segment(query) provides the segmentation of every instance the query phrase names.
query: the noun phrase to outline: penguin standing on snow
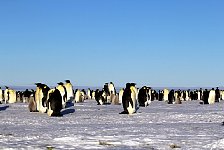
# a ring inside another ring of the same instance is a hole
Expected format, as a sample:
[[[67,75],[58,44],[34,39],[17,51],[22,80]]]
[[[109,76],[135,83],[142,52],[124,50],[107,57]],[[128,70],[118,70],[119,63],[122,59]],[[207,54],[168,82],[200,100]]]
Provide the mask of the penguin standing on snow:
[[[121,90],[120,88],[119,95],[119,102],[121,105],[122,101],[122,98],[124,91],[123,87]]]
[[[175,94],[173,89],[169,92],[168,97],[168,104],[173,104],[175,97],[174,99],[174,94]]]
[[[220,92],[220,99],[223,100],[224,100],[224,91],[222,89]]]
[[[113,82],[110,82],[108,85],[109,94],[111,95],[112,94],[116,94],[116,90],[114,85]]]
[[[8,88],[10,87],[5,86],[6,88],[6,90],[4,92],[5,103],[8,103],[6,102],[11,103],[15,103],[17,98],[16,97],[16,91],[12,89]]]
[[[67,92],[65,87],[63,83],[62,82],[58,82],[60,83],[56,83],[58,84],[57,88],[60,92],[62,99],[62,105],[64,109],[66,107],[67,97]]]
[[[91,91],[89,87],[87,90],[87,99],[91,99]]]
[[[208,100],[209,105],[210,104],[214,104],[215,102],[215,91],[213,87],[211,91],[210,89]]]
[[[200,87],[200,91],[199,89],[197,95],[198,93],[197,97],[197,100],[202,100],[202,89]]]
[[[135,84],[133,83],[127,83],[122,98],[122,102],[124,111],[119,114],[132,114],[136,112],[136,93],[137,95],[136,91],[137,91],[135,87]]]
[[[36,83],[35,82],[36,86],[35,97],[34,95],[35,99],[36,107],[37,111],[40,111],[40,107],[42,103],[42,99],[43,95],[42,97],[43,94],[41,94],[41,87],[40,89],[41,83]]]
[[[159,96],[158,100],[161,101],[163,100],[163,89],[161,92],[159,89],[159,91],[158,98]]]
[[[148,100],[149,95],[148,97],[148,91],[149,89],[145,86],[144,86],[139,90],[138,97],[139,106],[144,107],[145,107],[149,105]]]
[[[9,98],[9,87],[5,86],[6,89],[4,91],[4,96],[5,104],[8,102]]]
[[[111,94],[110,96],[111,104],[118,105],[119,105],[119,101],[118,94]]]
[[[46,103],[47,101],[48,92],[50,89],[47,85],[40,83],[36,83],[36,87],[37,85],[35,95],[35,100],[37,108],[37,111],[44,113],[47,111]]]
[[[84,102],[83,95],[82,97],[82,92],[78,89],[76,89],[75,93],[75,97],[74,102],[77,103]]]
[[[203,92],[203,99],[202,97],[203,101],[204,104],[209,104],[208,101],[209,96],[209,92],[206,88]]]
[[[169,90],[168,89],[164,89],[163,92],[164,92],[163,95],[163,99],[166,103],[169,99],[168,97],[169,93]]]
[[[94,100],[95,100],[95,91],[91,90],[91,99]]]
[[[73,101],[74,99],[73,86],[70,81],[71,80],[65,80],[66,84],[65,82],[64,87],[66,88],[67,94],[67,101]]]
[[[48,116],[62,116],[61,111],[63,107],[62,104],[62,99],[60,91],[57,89],[51,89],[48,94],[47,107],[47,112]]]
[[[102,90],[96,89],[95,94],[95,100],[97,101],[97,105],[102,105],[106,103],[106,100],[105,95],[106,95],[104,90]]]
[[[215,102],[219,102],[220,100],[220,91],[218,87],[216,87],[215,94]]]
[[[35,101],[35,97],[34,94],[35,96],[35,91],[33,90],[31,90],[31,95],[30,95],[28,107],[30,112],[37,112],[37,106]]]
[[[175,91],[174,95],[175,99],[175,102],[173,103],[177,104],[181,104],[182,103],[180,98],[181,96],[181,90],[177,90],[179,91]]]

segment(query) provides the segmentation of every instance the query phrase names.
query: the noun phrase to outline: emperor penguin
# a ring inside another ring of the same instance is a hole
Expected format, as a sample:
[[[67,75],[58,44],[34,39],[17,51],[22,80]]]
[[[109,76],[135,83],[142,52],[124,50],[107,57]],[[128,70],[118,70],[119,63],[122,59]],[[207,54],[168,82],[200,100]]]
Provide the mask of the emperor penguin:
[[[168,100],[169,90],[167,89],[165,89],[163,90],[164,94],[163,98],[166,103]]]
[[[29,103],[28,106],[30,112],[36,112],[37,110],[37,106],[35,101],[35,97],[34,94],[35,96],[35,91],[33,90],[31,90],[31,94],[28,102]]]
[[[109,93],[112,94],[116,94],[115,86],[114,86],[113,82],[110,82],[108,85]]]
[[[82,101],[83,103],[86,98],[87,100],[86,92],[83,88],[81,91]]]
[[[202,101],[203,99],[203,104],[209,104],[208,100],[209,98],[209,92],[206,88],[203,92],[203,96]]]
[[[15,103],[17,99],[16,96],[16,91],[12,89],[9,89],[9,101],[7,102],[11,103]]]
[[[139,107],[138,98],[139,88],[136,87],[136,83],[131,83],[132,97],[133,98],[135,111],[137,111],[137,110]]]
[[[174,95],[175,94],[173,89],[169,92],[168,97],[168,104],[173,104],[175,98]]]
[[[202,100],[201,97],[201,93],[203,93],[199,90],[197,93],[197,100]]]
[[[40,88],[41,84],[42,83],[35,83],[36,85],[35,97],[34,95],[35,99],[36,105],[37,108],[37,111],[40,111],[40,107],[42,104],[43,93],[41,93],[41,86]]]
[[[30,97],[32,93],[32,91],[29,91],[27,88],[23,93],[22,99],[23,103],[29,102]]]
[[[180,94],[180,89],[179,91],[175,91],[174,95],[175,99],[174,105],[175,104],[181,104],[182,103],[180,98],[181,92]]]
[[[199,89],[200,95],[199,99],[200,97],[200,100],[203,100],[203,93],[204,93],[202,88]]]
[[[87,90],[87,99],[91,99],[91,91],[89,87]]]
[[[71,80],[65,80],[66,84],[65,82],[64,87],[66,88],[67,94],[67,101],[73,101],[74,99],[73,86],[70,81]]]
[[[40,113],[45,113],[47,110],[46,104],[48,92],[50,89],[47,85],[40,83],[36,83],[37,88],[36,86],[35,99],[37,107],[37,111],[42,112]]]
[[[76,89],[75,94],[75,100],[74,98],[75,103],[77,103],[82,102],[82,95],[80,90],[78,89]]]
[[[109,86],[108,83],[105,83],[103,89],[105,91],[106,95],[109,95],[110,94],[109,90]]]
[[[190,101],[191,100],[189,94],[190,90],[189,88],[186,92],[186,101]]]
[[[98,92],[98,94],[96,94],[96,97],[97,101],[101,102],[100,103],[100,105],[106,104],[107,103],[111,103],[110,98],[110,94],[108,94],[108,90],[109,92],[108,88],[106,91],[105,89],[105,85],[103,89],[99,91],[99,90],[95,92]]]
[[[22,102],[24,94],[22,94],[24,93],[20,91],[16,91],[16,96],[17,102]]]
[[[148,93],[149,88],[148,90],[146,86],[144,86],[139,90],[138,97],[139,106],[146,107],[148,106],[148,96],[149,98]]]
[[[62,99],[62,105],[64,109],[66,107],[67,97],[67,92],[65,87],[63,83],[62,82],[58,82],[60,83],[56,83],[58,84],[57,88],[60,92]]]
[[[48,116],[62,116],[61,111],[63,108],[62,103],[62,99],[61,94],[59,90],[55,88],[56,89],[52,89],[48,91],[47,109],[47,112]]]
[[[137,90],[134,83],[127,83],[122,98],[122,102],[124,111],[119,114],[132,114],[136,112],[136,93],[137,95],[136,90]]]
[[[158,100],[161,101],[163,100],[163,89],[161,92],[159,89],[159,91],[158,98],[159,96]]]
[[[215,94],[215,102],[220,102],[221,94],[220,96],[220,91],[218,87],[216,87]]]
[[[224,100],[224,90],[222,90],[220,91],[221,99],[222,100]]]
[[[3,100],[3,92],[0,86],[0,104],[2,104]]]
[[[121,105],[122,101],[122,97],[124,92],[124,88],[121,88],[119,92],[119,102]]]
[[[9,97],[9,87],[5,86],[6,89],[4,91],[4,96],[5,104],[8,103]]]
[[[184,98],[185,95],[183,90],[182,89],[180,96],[180,100],[183,101],[185,100],[185,96]]]
[[[118,105],[119,105],[119,101],[118,94],[111,94],[110,96],[111,104]]]
[[[214,88],[212,88],[209,93],[208,102],[210,104],[214,104],[215,102],[215,92]]]
[[[95,100],[97,101],[97,105],[102,105],[106,103],[105,95],[105,91],[103,90],[96,89],[95,94]]]
[[[147,103],[150,104],[152,100],[152,88],[150,87],[145,88],[147,89]]]
[[[8,103],[6,102],[11,103],[15,103],[17,99],[16,96],[16,91],[12,89],[10,89],[10,88],[6,86],[6,90],[4,91],[5,103]]]
[[[91,99],[95,100],[96,99],[95,96],[95,91],[92,91]]]

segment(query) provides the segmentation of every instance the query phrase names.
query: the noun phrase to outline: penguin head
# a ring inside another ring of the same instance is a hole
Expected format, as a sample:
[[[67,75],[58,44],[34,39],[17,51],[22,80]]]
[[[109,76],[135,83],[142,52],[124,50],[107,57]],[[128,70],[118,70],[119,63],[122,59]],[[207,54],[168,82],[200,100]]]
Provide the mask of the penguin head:
[[[60,85],[64,85],[63,84],[62,82],[60,82],[56,84]]]
[[[70,80],[65,80],[66,83],[70,83]]]
[[[43,84],[40,83],[35,83],[36,86],[39,87]]]
[[[130,83],[126,83],[126,88],[130,88],[131,84]]]
[[[130,83],[131,86],[136,86],[136,83]]]

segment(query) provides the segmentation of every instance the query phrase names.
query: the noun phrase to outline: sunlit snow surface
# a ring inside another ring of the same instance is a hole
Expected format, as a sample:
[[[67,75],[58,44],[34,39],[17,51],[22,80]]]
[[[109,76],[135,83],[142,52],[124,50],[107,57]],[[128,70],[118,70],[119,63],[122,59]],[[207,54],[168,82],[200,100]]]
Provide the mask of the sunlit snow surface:
[[[119,114],[122,110],[122,105],[105,105],[101,106],[96,104],[95,100],[87,100],[83,103],[77,103],[63,110],[63,117],[48,117],[47,114],[35,113],[28,112],[27,104],[20,103],[10,104],[0,104],[0,149],[59,149],[134,149],[143,149],[147,150],[168,149],[183,149],[190,150],[212,149],[219,150],[224,149],[224,126],[221,125],[224,120],[224,102],[216,103],[213,105],[200,105],[198,101],[183,102],[183,104],[175,104],[171,105],[164,102],[154,101],[146,108],[140,108],[134,115]]]

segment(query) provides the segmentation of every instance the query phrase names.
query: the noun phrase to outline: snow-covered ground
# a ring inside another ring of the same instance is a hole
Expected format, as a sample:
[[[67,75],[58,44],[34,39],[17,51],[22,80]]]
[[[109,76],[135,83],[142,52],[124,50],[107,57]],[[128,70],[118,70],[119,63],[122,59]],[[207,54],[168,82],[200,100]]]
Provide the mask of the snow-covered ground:
[[[0,149],[123,149],[143,149],[147,150],[168,149],[184,149],[188,150],[215,149],[224,149],[224,126],[221,125],[224,120],[224,102],[216,103],[213,105],[200,105],[198,101],[189,101],[182,104],[175,104],[171,105],[164,102],[154,101],[147,108],[140,108],[136,114],[131,115],[119,114],[122,110],[122,105],[105,105],[101,106],[96,104],[95,100],[87,100],[83,103],[76,103],[73,107],[72,105],[63,111],[63,117],[48,117],[47,114],[35,113],[28,112],[27,104],[22,103],[8,104],[0,104]]]

